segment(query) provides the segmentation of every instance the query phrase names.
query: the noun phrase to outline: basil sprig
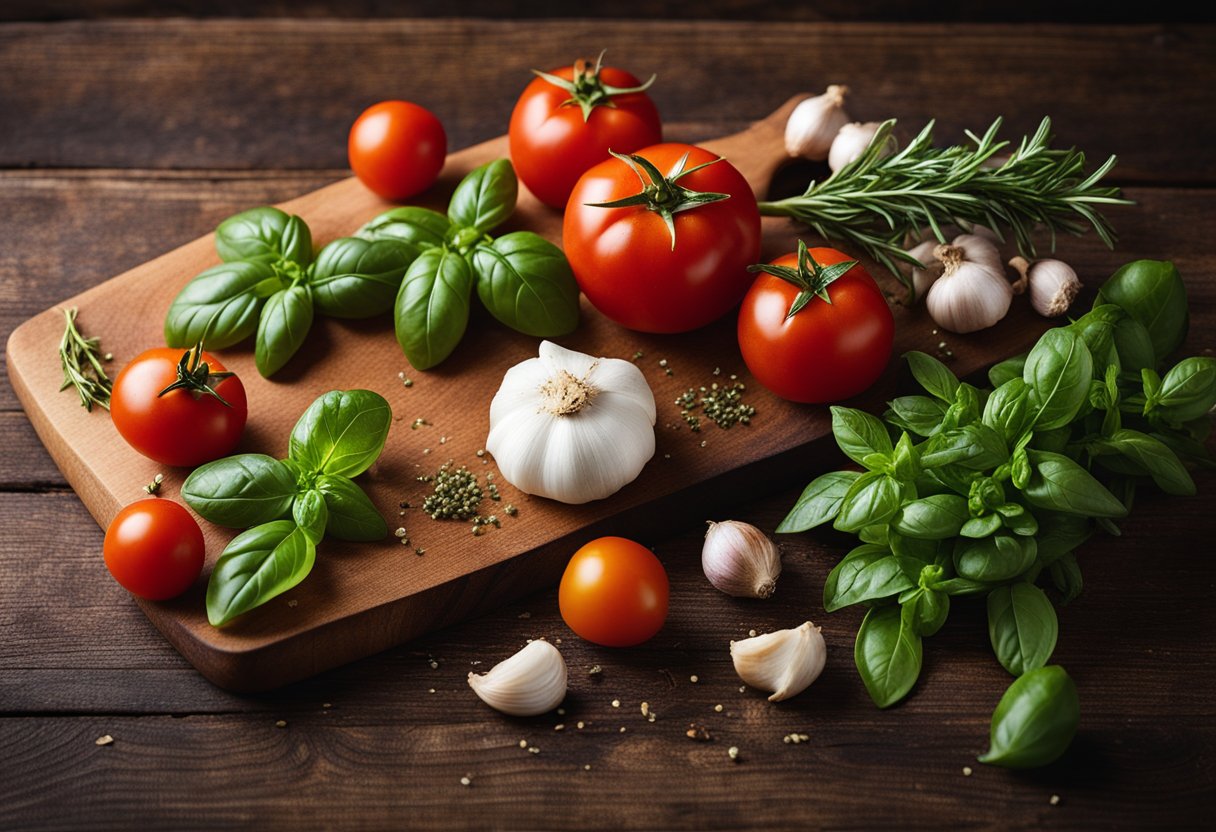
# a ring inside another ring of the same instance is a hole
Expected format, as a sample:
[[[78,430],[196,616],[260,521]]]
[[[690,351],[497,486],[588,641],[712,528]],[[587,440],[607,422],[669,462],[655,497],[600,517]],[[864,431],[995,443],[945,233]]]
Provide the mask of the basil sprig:
[[[351,541],[381,540],[388,532],[385,520],[353,478],[370,468],[382,451],[392,419],[389,404],[379,395],[368,390],[332,391],[318,398],[302,415],[291,433],[288,458],[280,460],[261,454],[241,454],[213,461],[197,468],[182,485],[182,498],[203,518],[218,525],[251,528],[234,538],[219,558],[209,580],[206,601],[209,623],[218,627],[295,586],[309,574],[315,562],[316,548],[325,536]]]
[[[1150,483],[1173,496],[1196,492],[1186,465],[1213,465],[1204,445],[1216,399],[1216,359],[1188,357],[1162,373],[1161,360],[1183,340],[1187,319],[1185,292],[1173,264],[1141,260],[1123,267],[1104,285],[1092,310],[1067,326],[1047,331],[1027,354],[998,363],[988,373],[994,389],[980,389],[957,379],[944,364],[917,351],[905,357],[924,394],[894,398],[883,419],[849,408],[832,407],[833,434],[842,452],[863,470],[829,472],[810,483],[777,530],[788,534],[827,524],[857,535],[863,543],[844,556],[825,581],[824,608],[830,612],[858,603],[870,607],[856,638],[855,663],[874,702],[884,708],[904,698],[920,676],[923,638],[935,633],[947,616],[951,597],[986,595],[991,645],[1001,666],[1018,678],[993,717],[992,749],[982,760],[1009,766],[1041,765],[1063,753],[1077,724],[1076,689],[1060,667],[1047,667],[1058,638],[1058,622],[1049,588],[1059,604],[1075,599],[1083,586],[1075,551],[1099,528],[1118,533],[1113,521],[1128,514],[1138,488]]]
[[[415,254],[396,295],[394,310],[396,336],[405,355],[415,369],[426,370],[445,360],[461,341],[468,323],[474,289],[483,306],[501,323],[527,335],[550,338],[573,332],[579,322],[579,291],[567,259],[559,248],[531,231],[515,231],[494,239],[488,234],[511,216],[519,194],[516,176],[509,160],[499,159],[475,169],[464,178],[454,192],[446,215],[416,207],[395,208],[368,222],[356,236],[373,242],[394,241],[411,247]]]
[[[328,244],[314,257],[311,234],[304,220],[272,207],[258,207],[226,219],[216,230],[216,249],[224,262],[198,275],[182,289],[169,308],[163,329],[168,346],[190,347],[200,342],[210,350],[228,347],[256,334],[255,362],[260,374],[268,378],[283,367],[305,342],[317,311],[334,317],[361,318],[382,313],[390,309],[405,271],[418,250],[393,239],[375,242],[344,237]]]

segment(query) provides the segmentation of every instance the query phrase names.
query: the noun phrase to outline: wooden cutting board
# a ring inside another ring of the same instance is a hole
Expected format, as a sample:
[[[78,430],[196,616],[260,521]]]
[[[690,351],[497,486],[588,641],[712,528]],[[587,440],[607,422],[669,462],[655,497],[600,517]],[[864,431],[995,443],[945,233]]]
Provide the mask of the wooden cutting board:
[[[735,343],[733,318],[685,336],[654,336],[625,331],[603,318],[583,300],[584,323],[561,344],[590,354],[637,359],[658,400],[657,452],[637,480],[609,499],[575,507],[521,494],[498,477],[503,502],[486,504],[484,513],[498,512],[503,527],[474,538],[467,522],[431,520],[415,508],[427,491],[417,479],[449,459],[481,475],[497,471],[488,456],[479,458],[488,430],[488,405],[507,367],[536,354],[538,340],[505,329],[483,312],[475,315],[463,343],[443,365],[426,373],[413,371],[398,348],[389,316],[357,322],[318,317],[306,346],[270,381],[255,372],[251,342],[223,352],[224,362],[243,379],[249,398],[249,423],[239,451],[285,455],[290,428],[309,403],[330,389],[364,388],[380,392],[393,408],[394,420],[381,461],[359,480],[393,527],[407,529],[410,546],[391,536],[382,543],[353,544],[327,540],[320,546],[315,570],[300,586],[219,630],[207,624],[203,601],[207,573],[234,531],[203,523],[209,564],[192,590],[170,602],[139,602],[151,621],[207,678],[226,690],[253,691],[272,688],[377,652],[556,582],[571,552],[604,533],[650,539],[675,525],[729,517],[731,507],[794,481],[804,482],[833,459],[827,407],[794,405],[767,394],[746,372]],[[84,411],[73,391],[57,392],[62,378],[55,349],[63,329],[61,307],[78,306],[80,326],[114,354],[112,375],[139,352],[162,343],[162,321],[170,301],[190,278],[219,261],[211,233],[43,312],[12,332],[6,353],[10,378],[41,440],[103,529],[122,506],[146,496],[141,488],[158,473],[166,475],[161,495],[174,500],[188,469],[168,469],[138,455],[121,440],[104,410]],[[878,410],[893,391],[899,355],[914,348],[947,357],[961,376],[1027,348],[1048,325],[1021,301],[1000,325],[971,339],[939,334],[922,309],[895,308],[897,333],[893,359],[884,378],[854,405]],[[280,205],[308,222],[318,245],[344,235],[390,206],[350,178]],[[785,119],[798,97],[742,133],[704,143],[737,167],[761,197],[785,159],[781,138]],[[675,398],[689,388],[729,381],[733,373],[747,384],[746,400],[758,410],[751,425],[722,430],[708,423],[696,434],[683,423]],[[450,155],[440,180],[421,203],[443,211],[453,186],[473,167],[509,154],[504,136]],[[507,229],[529,228],[560,244],[561,218],[521,188],[518,209]],[[785,220],[765,219],[765,258],[793,249],[796,230]],[[514,518],[500,511],[509,502],[520,509]],[[403,371],[414,383],[406,388],[398,376]]]

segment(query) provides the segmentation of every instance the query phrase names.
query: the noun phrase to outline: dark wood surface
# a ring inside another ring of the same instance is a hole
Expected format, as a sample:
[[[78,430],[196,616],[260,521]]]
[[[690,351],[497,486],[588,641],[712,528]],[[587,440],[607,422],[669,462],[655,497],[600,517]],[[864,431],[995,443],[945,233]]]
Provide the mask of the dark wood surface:
[[[266,696],[226,694],[202,679],[157,633],[100,563],[101,532],[41,448],[4,378],[0,394],[0,748],[0,828],[618,828],[1180,828],[1201,826],[1216,798],[1216,649],[1212,647],[1216,475],[1199,474],[1196,499],[1144,498],[1118,538],[1099,538],[1081,552],[1086,592],[1062,611],[1058,659],[1079,683],[1083,713],[1080,735],[1066,756],[1046,770],[1017,774],[978,765],[991,711],[1009,679],[989,654],[982,604],[958,604],[944,631],[927,643],[925,672],[909,701],[886,712],[872,707],[851,663],[856,612],[822,613],[821,583],[848,540],[828,532],[783,539],[786,569],[773,600],[748,604],[718,595],[699,574],[700,527],[676,525],[649,540],[672,576],[673,610],[663,633],[642,647],[618,652],[587,645],[564,628],[552,589],[459,626]],[[1216,28],[1202,26],[1111,27],[736,23],[227,22],[166,21],[5,24],[0,36],[0,335],[46,307],[196,237],[235,210],[292,197],[344,176],[342,146],[348,121],[372,100],[401,95],[437,108],[457,148],[498,134],[528,67],[553,65],[606,44],[623,64],[663,75],[656,94],[671,137],[701,139],[736,129],[800,88],[844,80],[856,89],[856,117],[938,118],[947,139],[1003,113],[1016,131],[1051,113],[1062,141],[1122,157],[1116,176],[1139,205],[1113,213],[1122,241],[1114,254],[1086,238],[1060,246],[1091,289],[1126,258],[1169,257],[1183,270],[1192,304],[1191,353],[1211,353],[1216,322],[1216,196],[1205,136],[1216,126],[1206,96],[1216,78]],[[749,630],[793,626],[808,618],[823,626],[829,649],[828,667],[810,692],[777,706],[738,686],[726,647]],[[565,714],[522,720],[497,716],[473,697],[464,681],[539,635],[559,640],[572,674]],[[736,494],[734,516],[772,531],[797,494]],[[697,744],[683,735],[692,720],[709,727],[714,741]],[[782,743],[790,732],[808,733],[807,744]],[[652,724],[640,715],[642,700],[659,715]],[[849,61],[835,61],[829,47],[847,48]]]

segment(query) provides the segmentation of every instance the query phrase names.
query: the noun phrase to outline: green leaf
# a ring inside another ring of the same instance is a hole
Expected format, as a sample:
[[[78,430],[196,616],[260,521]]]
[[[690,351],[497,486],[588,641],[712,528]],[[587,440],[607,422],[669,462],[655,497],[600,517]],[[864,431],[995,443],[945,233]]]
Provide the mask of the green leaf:
[[[989,751],[978,759],[982,762],[1010,768],[1030,768],[1045,765],[1059,758],[1071,743],[1078,727],[1080,715],[1079,701],[1075,685],[1061,666],[1053,665],[1033,670],[1014,680],[999,702],[992,718]]]
[[[805,531],[833,520],[839,512],[841,504],[850,487],[861,475],[856,472],[844,471],[837,471],[822,475],[808,484],[789,513],[776,528],[776,533],[791,533]]]
[[[315,546],[308,536],[290,520],[276,520],[250,529],[234,538],[221,554],[211,574],[206,592],[206,607],[210,624],[218,627],[294,587],[308,575],[315,562]]]
[[[325,533],[340,540],[363,542],[382,540],[388,533],[387,523],[360,487],[347,477],[339,475],[323,474],[316,478],[316,488],[323,494],[328,512],[328,517]]]
[[[397,340],[411,365],[420,370],[429,369],[446,359],[460,342],[468,323],[474,277],[471,267],[463,257],[443,249],[431,249],[422,253],[407,270],[395,303],[395,324]]]
[[[1002,517],[997,514],[989,514],[983,516],[971,518],[963,525],[959,532],[960,536],[975,539],[987,537],[994,534],[1003,527]]]
[[[257,332],[255,352],[255,362],[259,373],[267,379],[284,366],[303,344],[313,323],[313,303],[307,288],[301,285],[277,292],[268,299],[262,310]]]
[[[1090,380],[1093,376],[1093,360],[1083,340],[1075,333],[1065,328],[1055,328],[1044,333],[1029,354],[1024,371],[1024,380],[1033,392],[1035,417],[1033,423],[1036,430],[1045,430],[1065,426],[1074,419],[1087,398]]]
[[[910,351],[904,355],[914,377],[928,393],[947,404],[954,403],[959,382],[955,375],[940,361],[922,352]]]
[[[1127,511],[1123,504],[1082,467],[1069,458],[1060,454],[1032,449],[1027,452],[1033,473],[1023,492],[1030,503],[1038,507],[1092,517],[1121,517],[1127,515]]]
[[[892,526],[901,534],[915,539],[940,540],[956,536],[968,519],[967,501],[960,496],[951,494],[938,494],[906,503],[892,521]]]
[[[1156,367],[1157,359],[1150,334],[1142,323],[1128,315],[1117,323],[1114,330],[1114,345],[1122,370],[1136,372],[1142,369]]]
[[[477,292],[484,306],[502,323],[527,335],[549,338],[567,334],[577,327],[579,320],[579,289],[568,261],[561,249],[531,231],[521,231],[505,235],[488,244],[479,245],[473,253]]]
[[[939,582],[933,588],[946,593],[950,596],[970,596],[984,593],[989,591],[994,587],[994,583],[955,577]]]
[[[864,544],[850,551],[833,569],[825,581],[824,592],[824,607],[827,612],[833,612],[849,605],[890,597],[917,585],[911,575],[917,575],[922,564],[894,556],[887,548],[872,544]]]
[[[415,259],[426,249],[444,247],[453,225],[446,216],[432,210],[413,206],[405,206],[392,209],[378,216],[360,228],[354,236],[369,241],[394,241],[406,246],[409,262]]]
[[[905,697],[917,680],[922,664],[922,640],[903,619],[900,606],[884,606],[873,608],[868,611],[857,634],[855,645],[855,662],[866,688],[875,704],[882,708],[888,707]]]
[[[276,274],[269,264],[258,262],[230,262],[208,269],[191,280],[173,300],[166,316],[164,331],[165,342],[170,347],[190,348],[202,341],[208,349],[222,349],[237,343],[255,332],[258,325],[258,316],[267,295],[274,292],[263,293],[262,286],[265,282],[276,282]]]
[[[890,408],[885,417],[886,421],[900,428],[924,437],[932,436],[940,429],[947,408],[936,399],[925,396],[902,396],[889,402]]]
[[[978,539],[960,538],[956,541],[954,553],[954,565],[959,576],[974,581],[991,583],[1009,580],[1023,574],[1034,565],[1037,553],[1037,545],[1034,538],[1018,538],[1004,533]]]
[[[407,268],[419,254],[419,249],[399,241],[386,239],[373,242],[353,237],[345,237],[333,241],[321,250],[309,274],[309,283],[317,309],[329,316],[345,318],[364,318],[385,312],[392,308]]]
[[[1180,423],[1203,418],[1216,404],[1216,359],[1205,357],[1189,357],[1181,361],[1167,372],[1155,397],[1159,413],[1172,423]]]
[[[182,484],[180,494],[185,501],[201,518],[218,525],[238,528],[251,526],[282,518],[289,512],[297,489],[295,479],[289,467],[271,457],[260,454],[240,454],[209,462],[195,469]]]
[[[901,484],[888,475],[868,471],[855,480],[844,497],[833,527],[841,531],[857,531],[865,526],[887,523],[900,507],[903,493]]]
[[[1197,491],[1190,475],[1172,450],[1159,440],[1141,432],[1129,429],[1119,429],[1108,437],[1091,443],[1091,451],[1117,454],[1134,464],[1138,473],[1147,473],[1159,488],[1169,494],[1181,496],[1193,496]]]
[[[937,633],[945,623],[950,609],[950,596],[945,592],[922,586],[900,597],[900,601],[905,624],[918,636],[929,637]]]
[[[866,455],[878,453],[890,456],[893,451],[893,446],[887,430],[880,420],[864,411],[833,405],[831,409],[833,431],[837,444],[850,459],[862,465]]]
[[[354,477],[368,469],[378,458],[386,440],[392,417],[388,403],[379,394],[365,390],[327,392],[313,402],[296,423],[290,438],[289,456],[309,472]]]
[[[1085,343],[1096,364],[1110,359],[1114,342],[1114,331],[1119,322],[1126,317],[1126,313],[1119,307],[1112,304],[1102,304],[1094,307],[1067,327],[1078,335]]]
[[[325,498],[321,491],[313,488],[297,495],[292,506],[292,513],[294,522],[314,546],[320,543],[324,536],[328,521],[328,512]]]
[[[1036,537],[1040,565],[1047,565],[1071,552],[1090,538],[1094,531],[1094,524],[1088,517],[1060,512],[1049,511],[1038,514],[1039,530]]]
[[[925,469],[938,468],[948,465],[979,471],[993,468],[1009,459],[1009,449],[1001,435],[983,423],[974,422],[963,427],[941,432],[929,440],[921,453],[920,462]]]
[[[1082,576],[1075,556],[1072,552],[1068,552],[1048,566],[1048,571],[1054,586],[1061,594],[1062,598],[1061,603],[1066,604],[1075,599],[1081,594],[1083,587]]]
[[[1185,286],[1174,264],[1168,261],[1138,260],[1126,264],[1117,270],[1100,288],[1095,303],[1113,303],[1124,309],[1147,330],[1157,359],[1162,359],[1178,348],[1186,337],[1189,320]]]
[[[291,261],[306,267],[312,260],[312,242],[308,226],[298,216],[291,216],[276,208],[267,206],[251,209],[228,218],[217,227],[215,238],[216,249],[223,261],[256,261],[272,263],[282,260]]]
[[[449,206],[448,215],[454,225],[475,230],[484,234],[499,225],[509,217],[515,208],[518,192],[518,184],[515,172],[509,160],[497,159],[481,166],[466,175],[456,188]]]
[[[1030,407],[1030,388],[1021,377],[1017,377],[1004,382],[991,393],[984,407],[982,418],[983,424],[993,429],[1008,443],[1013,443],[1030,425],[1032,414]]]
[[[1022,378],[1028,354],[1023,354],[999,362],[989,369],[988,376],[990,382],[994,388],[1002,385],[1014,378]]]
[[[1026,581],[996,588],[988,595],[987,604],[989,636],[995,653],[1002,666],[1016,677],[1045,665],[1053,652],[1058,638],[1058,622],[1054,607],[1041,589]]]

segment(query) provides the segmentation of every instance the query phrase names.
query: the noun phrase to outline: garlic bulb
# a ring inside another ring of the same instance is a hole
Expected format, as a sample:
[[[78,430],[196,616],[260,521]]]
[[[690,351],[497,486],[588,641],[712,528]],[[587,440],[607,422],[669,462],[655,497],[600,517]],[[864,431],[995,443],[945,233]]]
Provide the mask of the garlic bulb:
[[[1013,292],[998,261],[992,263],[983,246],[996,250],[989,242],[973,235],[962,235],[972,239],[963,241],[963,245],[938,245],[934,251],[934,256],[943,263],[942,276],[931,285],[926,298],[926,306],[930,315],[939,326],[956,333],[969,333],[992,326],[1004,317],[1010,306]],[[967,255],[969,249],[982,259],[969,259]]]
[[[913,293],[912,302],[923,299],[932,285],[941,275],[945,265],[933,257],[933,252],[938,244],[935,240],[931,239],[920,243],[912,248],[907,252],[923,264],[923,269],[910,265],[911,282]]]
[[[731,643],[731,654],[736,672],[743,681],[751,686],[770,691],[769,701],[780,701],[796,695],[804,690],[821,674],[826,660],[826,645],[819,628],[808,621],[796,628],[778,631]]]
[[[801,157],[818,161],[826,159],[836,134],[851,120],[843,109],[844,97],[848,90],[846,86],[832,85],[821,95],[803,100],[793,110],[787,121],[785,129],[785,144],[787,152],[791,157]]]
[[[655,452],[655,400],[640,370],[631,362],[619,359],[595,358],[543,341],[539,348],[539,357],[526,360],[508,370],[490,406],[490,429],[486,444],[504,478],[525,493],[551,498],[569,504],[580,504],[607,497],[635,479]]]
[[[1021,276],[1012,286],[1014,294],[1021,294],[1028,286],[1031,303],[1036,312],[1045,317],[1055,317],[1066,313],[1082,286],[1073,268],[1061,261],[1049,259],[1039,260],[1032,263],[1019,256],[1009,260],[1009,265],[1018,271]]]
[[[559,651],[547,641],[533,640],[512,656],[497,664],[487,673],[480,675],[469,672],[468,683],[478,697],[493,709],[514,716],[536,716],[547,712],[558,706],[565,697],[567,688],[567,667]]]
[[[780,555],[776,545],[755,526],[737,521],[728,521],[717,523],[710,521],[702,551],[702,564],[705,575],[713,586],[726,594],[738,597],[769,598],[772,594],[781,569]]]
[[[868,122],[866,123],[848,123],[841,127],[832,141],[827,158],[829,168],[834,172],[854,161],[865,151],[880,126],[880,122]]]

